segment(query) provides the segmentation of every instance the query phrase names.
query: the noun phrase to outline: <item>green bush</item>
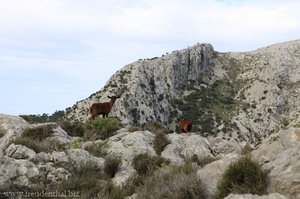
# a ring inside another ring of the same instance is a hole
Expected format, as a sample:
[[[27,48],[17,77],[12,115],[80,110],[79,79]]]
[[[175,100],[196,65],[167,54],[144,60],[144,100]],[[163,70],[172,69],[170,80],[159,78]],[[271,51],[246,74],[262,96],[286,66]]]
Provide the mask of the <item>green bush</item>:
[[[267,172],[263,171],[258,164],[247,157],[243,157],[236,162],[230,165],[228,169],[225,172],[222,179],[219,184],[217,190],[216,198],[222,198],[226,197],[229,193],[243,194],[247,193],[261,195],[266,193],[266,189],[268,185]]]
[[[85,124],[81,122],[75,122],[65,121],[60,124],[60,126],[69,134],[67,135],[74,136],[82,137],[84,136],[85,128]]]
[[[84,142],[84,139],[80,137],[75,139],[70,143],[68,144],[68,148],[73,149],[77,149],[81,148],[82,143]]]
[[[108,177],[113,178],[118,170],[120,165],[121,161],[119,158],[113,157],[108,157],[110,158],[106,158],[105,161],[104,170]]]
[[[122,127],[122,126],[118,121],[116,118],[96,118],[96,119],[88,121],[87,124],[87,129],[86,138],[89,139],[106,139],[114,135],[116,131]]]
[[[151,175],[154,171],[155,170],[160,167],[164,164],[169,164],[169,160],[168,162],[166,159],[159,156],[150,156],[147,154],[140,154],[138,155],[137,155],[133,158],[132,165],[139,175]]]
[[[170,143],[165,134],[166,133],[160,132],[156,134],[154,141],[154,148],[157,154],[157,155],[161,155],[161,153],[168,144],[170,144]]]

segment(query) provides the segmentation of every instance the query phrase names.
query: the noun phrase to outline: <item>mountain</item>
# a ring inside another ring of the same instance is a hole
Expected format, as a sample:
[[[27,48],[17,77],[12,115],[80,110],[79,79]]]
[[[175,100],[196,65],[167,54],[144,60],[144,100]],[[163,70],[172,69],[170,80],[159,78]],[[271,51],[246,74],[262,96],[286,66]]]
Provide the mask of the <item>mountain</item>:
[[[109,116],[115,116],[127,126],[140,126],[152,121],[161,123],[171,130],[178,131],[175,120],[182,118],[191,119],[194,124],[193,131],[205,136],[218,135],[225,137],[233,137],[240,140],[254,142],[259,142],[265,137],[286,126],[300,125],[299,115],[300,111],[300,40],[272,45],[249,52],[216,52],[211,44],[197,44],[182,50],[177,50],[162,56],[149,59],[141,59],[125,66],[114,74],[108,81],[104,87],[100,90],[66,110],[67,117],[72,120],[84,121],[90,118],[89,108],[93,103],[109,101],[108,95],[121,95],[121,98],[116,101]]]

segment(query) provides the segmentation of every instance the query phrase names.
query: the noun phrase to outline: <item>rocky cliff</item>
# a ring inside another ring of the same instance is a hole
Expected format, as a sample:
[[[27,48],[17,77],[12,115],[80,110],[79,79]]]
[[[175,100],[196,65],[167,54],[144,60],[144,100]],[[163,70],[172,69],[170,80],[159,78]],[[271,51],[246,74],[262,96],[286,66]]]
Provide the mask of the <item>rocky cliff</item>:
[[[150,121],[158,121],[174,131],[176,130],[175,119],[182,118],[192,119],[194,124],[194,130],[205,136],[214,135],[221,135],[247,141],[256,142],[284,126],[299,124],[300,98],[300,40],[270,46],[250,52],[224,53],[216,52],[210,44],[197,44],[189,48],[172,52],[161,57],[139,60],[126,66],[114,74],[103,88],[86,99],[76,103],[73,107],[67,109],[67,115],[69,119],[84,121],[90,117],[89,108],[92,103],[108,101],[107,95],[121,94],[121,98],[117,100],[110,115],[118,117],[125,125],[142,125]]]

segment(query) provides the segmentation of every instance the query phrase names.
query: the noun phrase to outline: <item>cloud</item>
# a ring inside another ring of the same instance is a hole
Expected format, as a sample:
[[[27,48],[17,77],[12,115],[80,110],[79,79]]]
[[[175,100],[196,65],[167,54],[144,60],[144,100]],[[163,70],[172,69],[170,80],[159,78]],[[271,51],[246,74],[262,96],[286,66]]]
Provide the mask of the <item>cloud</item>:
[[[141,58],[149,58],[189,46],[199,42],[212,43],[215,49],[219,51],[238,51],[251,50],[271,44],[299,38],[300,26],[300,16],[297,11],[300,6],[300,1],[268,0],[264,1],[256,0],[149,0],[114,0],[108,1],[98,0],[0,0],[0,78],[1,90],[5,90],[6,94],[0,101],[0,106],[7,106],[11,98],[16,95],[13,90],[18,89],[18,84],[22,84],[22,90],[26,90],[31,95],[38,93],[44,101],[51,93],[56,96],[60,95],[59,100],[50,98],[52,108],[57,104],[71,104],[75,101],[82,99],[99,90],[114,72],[129,63]],[[26,97],[26,108],[31,109],[30,97]],[[32,87],[36,84],[40,87]]]

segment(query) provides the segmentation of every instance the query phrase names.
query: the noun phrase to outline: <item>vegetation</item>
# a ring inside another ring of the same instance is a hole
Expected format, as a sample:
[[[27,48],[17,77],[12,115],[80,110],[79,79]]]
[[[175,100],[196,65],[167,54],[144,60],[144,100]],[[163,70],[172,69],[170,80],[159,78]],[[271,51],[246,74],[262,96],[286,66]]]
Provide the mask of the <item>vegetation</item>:
[[[90,145],[86,146],[84,149],[88,151],[88,152],[94,156],[99,157],[105,157],[107,154],[107,149],[108,145],[107,142],[101,142],[95,143],[95,142]]]
[[[166,159],[159,156],[150,156],[146,154],[139,154],[133,158],[132,165],[139,175],[145,175],[143,176],[150,175],[155,171],[155,170],[163,165],[166,165],[170,163],[166,160]]]
[[[57,141],[53,140],[51,140],[45,141],[45,138],[49,137],[53,134],[52,128],[48,125],[44,125],[39,127],[31,128],[26,128],[23,132],[21,136],[13,140],[12,143],[23,145],[34,150],[36,152],[46,152],[61,151],[63,150],[65,146]]]
[[[0,138],[4,136],[6,133],[6,132],[1,126],[0,128]]]
[[[199,199],[206,198],[205,194],[205,190],[201,180],[197,178],[196,172],[196,168],[189,163],[187,163],[182,166],[173,166],[167,169],[163,169],[154,173],[154,174],[145,180],[144,184],[137,189],[137,198],[154,199],[158,198],[173,199],[173,198],[180,199]]]
[[[65,119],[65,112],[63,111],[55,111],[54,113],[50,115],[45,113],[41,115],[20,115],[20,117],[21,117],[27,121],[29,123],[38,123],[53,122],[64,121]]]
[[[84,135],[85,130],[85,126],[84,123],[78,121],[72,122],[68,121],[65,121],[61,122],[60,126],[69,134],[67,135],[74,136],[83,137]]]
[[[222,179],[218,186],[217,191],[216,198],[222,198],[226,197],[229,193],[243,194],[250,193],[259,195],[266,194],[266,190],[268,183],[267,172],[263,171],[257,163],[253,161],[248,157],[243,157],[236,162],[230,165],[224,174]]]
[[[106,139],[114,135],[116,131],[122,127],[122,126],[118,121],[116,118],[96,118],[95,120],[91,120],[87,122],[86,127],[86,133],[85,135],[86,139],[90,140],[105,139]]]
[[[121,160],[119,158],[113,157],[108,157],[110,158],[106,158],[105,161],[104,170],[107,175],[111,178],[113,178],[118,170],[119,168],[119,164],[120,166]]]
[[[161,155],[161,153],[168,144],[170,144],[170,143],[165,134],[161,132],[159,133],[157,133],[154,140],[154,148],[157,154],[157,155]]]
[[[189,82],[185,87],[187,87],[193,90],[189,95],[185,96],[181,99],[173,99],[171,102],[172,106],[182,112],[182,117],[192,119],[195,125],[195,130],[199,130],[205,135],[213,135],[218,133],[216,126],[224,125],[224,128],[222,129],[224,132],[231,131],[237,127],[231,120],[238,107],[242,108],[247,105],[235,99],[238,90],[237,85],[227,78],[222,78],[224,79],[217,80],[213,83],[211,85],[207,84],[200,78],[197,82],[193,81]],[[202,85],[200,87],[196,85]]]

